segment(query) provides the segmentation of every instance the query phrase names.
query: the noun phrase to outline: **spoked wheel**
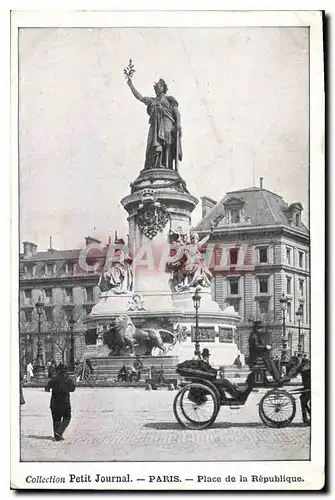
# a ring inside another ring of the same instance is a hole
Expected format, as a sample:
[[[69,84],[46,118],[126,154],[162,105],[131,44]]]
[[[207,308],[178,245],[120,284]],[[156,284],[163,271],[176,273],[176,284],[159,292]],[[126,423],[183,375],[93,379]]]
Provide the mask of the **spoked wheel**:
[[[178,422],[184,427],[190,429],[199,430],[207,428],[214,423],[220,408],[217,397],[213,390],[208,386],[197,383],[192,383],[184,387],[179,391],[174,400],[173,407],[174,414]]]
[[[287,426],[294,419],[296,412],[296,405],[294,397],[285,390],[275,389],[274,390],[267,392],[261,400],[259,406],[259,415],[264,424],[270,427],[281,428]]]

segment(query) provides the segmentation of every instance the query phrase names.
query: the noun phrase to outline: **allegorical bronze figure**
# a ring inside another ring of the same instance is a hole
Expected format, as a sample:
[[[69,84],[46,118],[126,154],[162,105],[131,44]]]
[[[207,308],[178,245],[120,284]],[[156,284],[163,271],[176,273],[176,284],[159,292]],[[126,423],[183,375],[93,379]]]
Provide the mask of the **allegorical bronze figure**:
[[[130,59],[128,67],[123,70],[128,84],[135,98],[144,103],[147,107],[147,112],[149,116],[149,130],[147,144],[145,164],[145,169],[165,168],[178,171],[178,164],[182,159],[181,137],[182,133],[181,128],[181,119],[178,107],[178,102],[174,97],[166,95],[168,90],[165,80],[161,79],[153,85],[157,97],[143,97],[132,84],[132,79],[135,69]]]

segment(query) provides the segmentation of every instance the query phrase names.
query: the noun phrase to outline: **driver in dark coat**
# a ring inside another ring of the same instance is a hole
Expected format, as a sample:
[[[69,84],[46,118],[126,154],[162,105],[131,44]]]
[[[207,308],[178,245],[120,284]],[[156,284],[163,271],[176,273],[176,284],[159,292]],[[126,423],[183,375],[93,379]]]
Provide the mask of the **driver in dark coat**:
[[[261,335],[261,321],[254,321],[254,326],[249,338],[249,365],[251,369],[256,362],[257,358],[262,358],[265,364],[267,369],[273,377],[276,382],[280,382],[281,378],[280,373],[276,365],[275,360],[271,358],[269,350],[270,351],[271,347],[266,345]]]
[[[49,392],[52,390],[50,405],[53,423],[54,437],[56,441],[64,440],[63,435],[71,420],[70,392],[75,391],[75,384],[69,376],[67,372],[65,364],[60,363],[56,369],[56,375],[50,379],[48,383],[45,387],[45,391]]]

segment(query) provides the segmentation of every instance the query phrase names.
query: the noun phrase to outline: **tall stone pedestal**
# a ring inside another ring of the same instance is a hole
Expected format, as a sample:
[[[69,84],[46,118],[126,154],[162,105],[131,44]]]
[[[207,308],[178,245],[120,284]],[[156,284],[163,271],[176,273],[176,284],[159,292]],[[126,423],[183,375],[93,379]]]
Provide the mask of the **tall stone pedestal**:
[[[120,314],[127,314],[138,328],[154,328],[172,331],[181,330],[186,333],[168,354],[176,356],[181,360],[192,358],[194,352],[195,328],[195,311],[192,296],[195,291],[187,288],[178,292],[172,281],[172,274],[167,264],[173,255],[173,235],[184,234],[189,236],[191,225],[191,214],[197,204],[197,199],[188,193],[185,181],[173,170],[161,169],[142,170],[139,176],[131,186],[131,193],[120,201],[128,213],[130,253],[134,260],[132,264],[133,276],[133,289],[121,294],[115,294],[112,290],[102,293],[99,302],[95,305],[86,321],[89,328],[99,325],[110,325]],[[234,338],[235,327],[240,319],[232,307],[223,312],[213,299],[209,288],[203,287],[199,291],[201,299],[198,318],[201,348],[208,347],[212,354],[212,362],[218,365],[231,364],[238,353]]]

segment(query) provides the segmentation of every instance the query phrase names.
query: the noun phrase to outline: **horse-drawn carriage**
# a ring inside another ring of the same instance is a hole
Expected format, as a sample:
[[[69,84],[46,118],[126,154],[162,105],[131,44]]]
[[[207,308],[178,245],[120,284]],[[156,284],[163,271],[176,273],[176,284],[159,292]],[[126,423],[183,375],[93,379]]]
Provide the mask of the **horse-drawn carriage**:
[[[209,427],[215,422],[221,406],[239,407],[244,405],[253,389],[260,388],[269,389],[259,402],[259,415],[263,423],[269,427],[282,428],[291,423],[296,413],[296,404],[294,396],[287,390],[283,388],[277,382],[269,381],[266,375],[266,368],[262,360],[258,361],[248,376],[244,387],[237,386],[227,379],[216,379],[216,370],[207,368],[203,361],[187,361],[177,366],[177,373],[184,378],[183,386],[176,395],[173,405],[174,414],[178,422],[184,427],[190,429],[205,429]],[[310,386],[299,389],[303,419],[306,424],[310,423]]]

